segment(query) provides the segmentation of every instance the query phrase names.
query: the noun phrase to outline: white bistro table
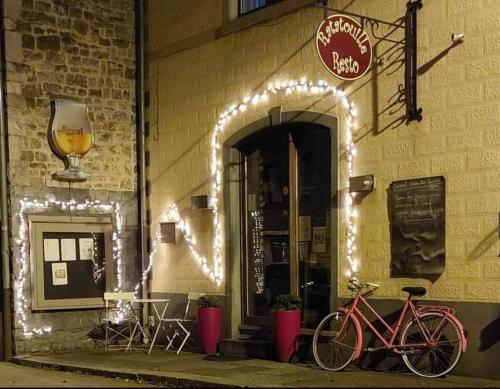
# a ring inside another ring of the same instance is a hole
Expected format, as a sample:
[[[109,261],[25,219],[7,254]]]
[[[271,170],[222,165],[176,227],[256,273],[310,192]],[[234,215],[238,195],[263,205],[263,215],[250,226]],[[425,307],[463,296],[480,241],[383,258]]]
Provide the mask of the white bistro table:
[[[135,335],[138,328],[141,330],[142,334],[150,340],[150,346],[148,352],[150,354],[156,340],[158,334],[161,327],[161,323],[164,321],[166,312],[170,301],[170,299],[155,299],[150,298],[146,299],[135,299],[131,302],[138,303],[151,304],[154,312],[157,323],[156,328],[154,335],[152,339],[149,331],[147,331],[147,336],[139,320],[137,320],[130,338],[126,351],[130,349],[132,341]],[[163,309],[158,308],[161,304],[165,304],[164,305]]]

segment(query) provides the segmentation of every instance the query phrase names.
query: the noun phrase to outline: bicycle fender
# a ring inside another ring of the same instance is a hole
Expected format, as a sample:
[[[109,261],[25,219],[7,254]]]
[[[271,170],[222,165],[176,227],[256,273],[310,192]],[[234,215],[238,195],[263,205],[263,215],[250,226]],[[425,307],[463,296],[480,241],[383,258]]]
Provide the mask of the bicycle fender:
[[[455,316],[449,313],[448,317],[456,324],[459,329],[462,336],[462,352],[466,352],[467,350],[468,343],[467,336],[467,331],[463,326],[459,319]]]
[[[462,352],[466,352],[467,350],[468,343],[467,336],[468,332],[464,327],[460,320],[454,315],[450,313],[446,313],[447,317],[452,320],[459,330],[462,338]],[[429,309],[430,310],[425,310],[425,312],[444,313],[442,311]]]
[[[354,360],[356,360],[360,356],[362,349],[362,345],[363,341],[362,332],[361,326],[358,319],[351,313],[345,308],[338,308],[337,311],[342,312],[348,315],[353,322],[355,326],[357,334],[357,342],[355,352],[353,359]]]

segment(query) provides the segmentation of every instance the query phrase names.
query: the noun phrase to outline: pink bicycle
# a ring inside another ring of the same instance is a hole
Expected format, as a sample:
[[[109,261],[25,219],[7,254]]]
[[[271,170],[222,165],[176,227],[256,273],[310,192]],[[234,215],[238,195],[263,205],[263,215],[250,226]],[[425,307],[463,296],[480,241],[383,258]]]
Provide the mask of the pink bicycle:
[[[404,304],[397,323],[392,327],[382,318],[368,302],[366,298],[374,293],[379,285],[367,283],[360,284],[356,278],[349,280],[348,289],[356,293],[352,301],[346,306],[330,314],[323,319],[315,331],[313,341],[313,351],[316,362],[324,369],[332,371],[340,371],[349,365],[353,360],[357,359],[362,351],[374,351],[385,348],[401,355],[406,366],[414,373],[423,377],[439,377],[448,373],[457,365],[462,353],[466,351],[467,345],[467,333],[460,321],[454,314],[454,310],[445,306],[416,305],[411,299],[413,295],[419,297],[425,295],[426,289],[422,287],[406,287],[401,289],[409,294],[408,298]],[[381,347],[375,349],[369,348],[362,350],[363,334],[359,317],[382,343]],[[377,330],[363,314],[358,307],[360,303],[364,304],[377,318],[388,331],[387,337]],[[403,326],[403,321],[407,315],[408,319]]]

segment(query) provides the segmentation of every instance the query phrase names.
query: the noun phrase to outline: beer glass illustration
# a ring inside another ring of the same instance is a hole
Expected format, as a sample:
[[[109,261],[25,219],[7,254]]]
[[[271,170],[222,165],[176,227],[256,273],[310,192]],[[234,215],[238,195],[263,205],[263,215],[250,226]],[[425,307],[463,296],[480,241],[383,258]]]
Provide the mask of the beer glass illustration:
[[[50,144],[58,156],[65,160],[65,170],[59,171],[53,174],[53,178],[62,181],[85,181],[90,176],[80,169],[80,159],[91,149],[93,142],[93,134],[86,104],[70,100],[60,99],[56,99],[52,101],[52,124],[50,130]]]

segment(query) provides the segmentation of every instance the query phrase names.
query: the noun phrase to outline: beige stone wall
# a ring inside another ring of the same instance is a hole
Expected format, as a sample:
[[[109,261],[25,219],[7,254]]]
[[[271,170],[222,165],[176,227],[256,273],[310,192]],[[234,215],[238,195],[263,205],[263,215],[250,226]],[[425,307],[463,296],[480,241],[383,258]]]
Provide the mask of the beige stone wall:
[[[152,1],[148,3],[147,12],[155,21],[150,25],[149,32],[150,39],[149,44],[149,49],[154,50],[176,42],[211,29],[219,27],[223,19],[223,1],[219,0],[185,0],[181,1],[175,0],[165,0],[161,1]],[[161,23],[155,22],[161,20]]]
[[[465,2],[452,0],[438,0],[425,3],[418,16],[419,105],[423,108],[423,121],[403,124],[404,107],[398,100],[398,85],[403,82],[404,70],[400,62],[402,53],[387,43],[378,44],[376,53],[385,61],[357,82],[347,83],[334,78],[323,67],[316,54],[313,37],[322,17],[322,10],[310,7],[274,21],[246,29],[194,48],[151,62],[149,84],[151,106],[147,116],[152,130],[147,146],[151,153],[151,165],[148,171],[151,187],[150,205],[154,227],[169,202],[177,202],[182,212],[192,223],[193,231],[205,247],[210,245],[211,227],[210,214],[201,218],[189,210],[191,195],[209,193],[209,134],[219,115],[231,104],[267,86],[268,82],[304,76],[312,80],[322,79],[346,89],[359,110],[356,143],[359,153],[354,166],[354,174],[374,174],[378,181],[378,189],[366,197],[360,206],[359,243],[360,279],[381,284],[375,297],[386,298],[404,296],[399,290],[404,285],[422,285],[428,288],[427,299],[446,300],[500,302],[498,284],[500,277],[498,234],[498,217],[500,193],[500,116],[499,112],[500,56],[498,41],[500,10],[496,1]],[[390,249],[386,191],[391,181],[432,175],[444,175],[446,179],[446,270],[434,283],[424,280],[390,278]],[[202,275],[185,246],[181,244],[174,248],[161,247],[153,271],[152,290],[162,292],[186,292],[192,288],[231,293],[231,285],[218,289]],[[284,97],[272,97],[266,105],[247,112],[230,123],[224,137],[266,114],[269,108],[281,104],[284,110],[308,110],[340,115],[340,133],[344,124],[337,102],[330,97],[320,99],[291,95]],[[391,21],[405,15],[405,1],[366,0],[348,5],[348,10]],[[160,0],[151,0],[149,19],[151,25],[150,48],[159,49],[163,38],[160,32],[165,15],[161,13]],[[344,253],[341,249],[339,260],[339,295],[346,295],[344,272],[346,265]],[[450,49],[450,35],[455,32],[466,32],[465,42]],[[185,18],[186,36],[191,23],[204,17],[202,13],[194,13]],[[341,186],[345,186],[345,171],[340,172]],[[401,32],[390,37],[402,39]],[[341,229],[341,240],[345,239],[345,230]],[[341,9],[344,1],[334,5]],[[175,15],[175,6],[168,11]]]
[[[92,179],[74,187],[120,191],[135,191],[135,120],[134,116],[135,94],[135,59],[134,6],[132,0],[123,1],[115,0],[82,2],[78,1],[6,0],[5,5],[7,80],[6,100],[8,109],[10,183],[14,186],[38,187],[43,186],[68,186],[51,180],[51,174],[63,168],[63,163],[52,153],[47,142],[47,132],[50,115],[50,99],[55,97],[75,99],[87,103],[95,138],[93,149],[82,159],[82,169],[92,173]]]
[[[49,196],[64,200],[71,198],[80,203],[88,199],[120,202],[125,220],[124,245],[125,287],[133,288],[138,278],[136,251],[137,217],[135,127],[135,47],[134,0],[5,0],[4,14],[6,49],[6,97],[9,159],[8,166],[10,189],[10,209],[12,217],[12,280],[14,287],[19,279],[20,248],[17,243],[19,227],[19,200],[24,197],[45,199]],[[51,98],[68,98],[87,103],[94,134],[94,146],[81,161],[82,169],[90,174],[89,181],[82,183],[72,183],[70,193],[67,184],[51,179],[53,173],[64,168],[63,162],[54,155],[49,146],[47,135],[50,116],[50,102]],[[29,326],[52,326],[53,331],[50,335],[38,336],[28,339],[23,336],[18,320],[20,313],[16,308],[14,314],[15,348],[18,354],[32,352],[91,347],[86,334],[98,322],[99,312],[91,310],[42,313],[30,312],[30,270],[22,294],[27,298],[27,321]],[[17,302],[19,291],[15,289],[13,301]],[[60,214],[57,210],[51,209],[45,213]]]

